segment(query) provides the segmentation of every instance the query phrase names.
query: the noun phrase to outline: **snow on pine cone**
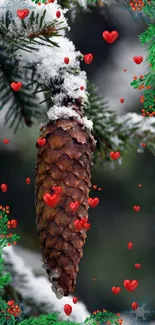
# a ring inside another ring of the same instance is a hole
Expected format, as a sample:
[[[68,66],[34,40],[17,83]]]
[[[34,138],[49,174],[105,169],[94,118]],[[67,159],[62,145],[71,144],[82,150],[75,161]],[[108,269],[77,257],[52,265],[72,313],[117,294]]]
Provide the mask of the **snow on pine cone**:
[[[81,220],[84,217],[88,217],[88,200],[91,183],[91,174],[90,170],[92,163],[92,154],[95,149],[95,140],[91,134],[80,122],[70,117],[70,119],[60,119],[56,121],[49,121],[41,130],[41,138],[46,138],[46,143],[42,146],[36,145],[38,150],[38,156],[36,170],[36,177],[35,181],[36,189],[36,203],[37,229],[42,251],[43,262],[54,292],[59,299],[70,294],[75,289],[77,273],[79,269],[79,264],[80,260],[83,255],[83,247],[87,236],[85,230],[79,231],[76,230],[74,222],[77,219]],[[53,208],[45,204],[43,197],[45,193],[53,194],[52,186],[60,186],[62,190],[61,199],[57,206]],[[78,201],[80,204],[78,210],[74,213],[70,207],[70,202]]]

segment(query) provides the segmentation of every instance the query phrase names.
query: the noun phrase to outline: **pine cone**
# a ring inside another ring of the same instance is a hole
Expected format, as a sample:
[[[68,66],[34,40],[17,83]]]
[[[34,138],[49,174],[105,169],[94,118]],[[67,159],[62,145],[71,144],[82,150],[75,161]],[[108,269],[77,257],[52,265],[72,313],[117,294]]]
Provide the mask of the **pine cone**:
[[[79,232],[75,229],[74,221],[88,216],[88,200],[91,183],[91,177],[90,168],[92,164],[92,153],[95,149],[95,142],[93,137],[88,131],[83,129],[83,125],[72,119],[62,119],[46,125],[42,129],[41,137],[46,139],[46,144],[43,146],[36,145],[38,149],[38,157],[36,169],[36,177],[35,181],[36,187],[36,203],[37,229],[42,251],[43,262],[50,281],[52,284],[52,289],[58,298],[62,298],[63,296],[67,296],[74,291],[76,282],[76,276],[79,269],[78,265],[80,260],[83,255],[83,246],[87,237],[85,229]],[[46,205],[43,199],[43,194],[51,192],[53,186],[60,186],[62,190],[61,201],[54,209]],[[71,210],[69,204],[74,201],[78,201],[80,205],[76,213]]]

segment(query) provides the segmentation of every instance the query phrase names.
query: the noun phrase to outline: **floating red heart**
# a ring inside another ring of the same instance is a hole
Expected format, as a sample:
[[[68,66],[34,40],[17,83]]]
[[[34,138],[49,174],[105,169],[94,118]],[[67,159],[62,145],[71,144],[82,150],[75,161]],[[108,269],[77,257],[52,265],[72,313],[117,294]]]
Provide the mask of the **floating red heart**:
[[[26,184],[28,184],[29,185],[31,181],[30,178],[26,178]]]
[[[21,10],[17,10],[17,14],[20,19],[25,19],[29,14],[29,10],[28,9],[25,9]]]
[[[46,142],[46,139],[44,138],[39,138],[37,141],[37,142],[39,146],[43,146]]]
[[[120,293],[121,289],[120,287],[112,287],[112,292],[117,295],[118,294]]]
[[[55,194],[60,195],[62,194],[62,188],[59,186],[53,186],[52,189],[53,190]]]
[[[7,192],[7,188],[8,188],[6,184],[2,183],[4,184],[1,184],[1,189],[3,193]]]
[[[135,264],[135,268],[139,269],[141,266],[141,264],[137,263]]]
[[[124,286],[128,291],[132,292],[137,288],[139,283],[138,284],[138,280],[124,280]]]
[[[144,143],[142,143],[141,146],[144,147],[147,145]]]
[[[134,211],[137,212],[140,210],[140,206],[134,206]]]
[[[117,160],[120,156],[120,152],[110,152],[110,156],[113,160]]]
[[[67,316],[68,316],[72,313],[72,309],[71,305],[67,304],[65,304],[64,307],[64,311]]]
[[[73,202],[71,202],[69,206],[70,206],[70,209],[74,212],[76,212],[80,205],[81,204],[77,201]]]
[[[51,207],[54,207],[58,205],[56,204],[58,204],[60,200],[60,196],[59,196],[55,194],[51,195],[50,193],[46,193],[43,195],[43,199],[46,204]]]
[[[13,82],[11,83],[11,87],[15,92],[16,90],[16,92],[20,90],[23,84],[20,82]]]
[[[97,189],[97,185],[93,185],[93,189]]]
[[[124,98],[120,98],[120,103],[124,103]]]
[[[16,219],[12,219],[10,222],[10,224],[12,228],[16,228],[18,224],[17,220]]]
[[[107,43],[111,44],[115,42],[118,37],[118,32],[116,31],[108,32],[110,31],[104,31],[102,34],[103,37]]]
[[[74,221],[74,224],[77,231],[79,231],[83,230],[84,226],[81,220],[78,219]]]
[[[132,302],[131,308],[135,311],[138,307],[138,303],[134,302]]]
[[[139,186],[141,189],[142,185],[143,184],[138,184],[138,188]]]
[[[56,10],[56,17],[59,18],[60,18],[61,14],[62,13],[58,10],[57,12]]]
[[[97,206],[99,202],[99,198],[95,197],[97,198],[90,198],[89,197],[88,202],[91,207],[96,207]]]
[[[73,299],[72,299],[74,304],[76,304],[78,302],[78,298],[77,297],[73,297]]]
[[[131,249],[133,248],[133,244],[134,243],[130,242],[128,244],[128,249],[132,250]]]
[[[6,144],[7,144],[11,141],[7,139],[3,139],[3,143]]]
[[[64,61],[65,64],[69,64],[69,59],[70,58],[66,57],[65,56]]]
[[[86,64],[90,64],[91,63],[93,59],[93,56],[90,52],[89,54],[85,54],[84,57],[84,61]]]
[[[143,62],[143,56],[134,56],[133,59],[134,62],[138,65]]]

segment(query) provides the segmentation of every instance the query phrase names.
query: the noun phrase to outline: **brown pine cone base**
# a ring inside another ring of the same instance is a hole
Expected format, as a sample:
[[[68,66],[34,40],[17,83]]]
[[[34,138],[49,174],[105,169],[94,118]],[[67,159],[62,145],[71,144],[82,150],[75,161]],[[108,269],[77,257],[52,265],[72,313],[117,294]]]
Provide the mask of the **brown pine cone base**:
[[[83,246],[87,236],[85,231],[77,232],[74,225],[74,221],[88,216],[88,200],[91,183],[91,175],[90,170],[92,163],[92,153],[95,149],[95,142],[93,137],[88,131],[84,130],[82,125],[78,122],[72,119],[67,120],[63,119],[46,125],[42,129],[41,137],[46,139],[46,144],[42,147],[37,144],[38,153],[35,182],[36,188],[36,201],[37,229],[42,251],[43,262],[50,281],[52,284],[52,289],[58,298],[69,295],[75,288],[77,273],[79,269],[78,265],[83,254]],[[48,207],[43,200],[43,196],[46,192],[52,194],[52,186],[61,186],[62,190],[61,200],[55,208]],[[72,201],[77,201],[81,204],[75,214],[69,206]]]

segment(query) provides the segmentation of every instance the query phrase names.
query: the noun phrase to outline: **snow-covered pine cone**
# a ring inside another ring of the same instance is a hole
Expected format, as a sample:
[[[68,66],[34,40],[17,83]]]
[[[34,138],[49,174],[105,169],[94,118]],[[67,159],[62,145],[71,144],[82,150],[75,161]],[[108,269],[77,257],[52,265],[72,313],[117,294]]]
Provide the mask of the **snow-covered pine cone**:
[[[79,264],[80,260],[83,255],[83,246],[87,237],[85,229],[79,232],[75,229],[74,221],[88,216],[88,200],[91,183],[91,174],[90,170],[92,163],[92,154],[95,149],[95,142],[93,137],[89,131],[83,128],[82,124],[71,117],[70,119],[60,119],[56,121],[50,121],[47,125],[43,127],[41,137],[47,139],[44,146],[37,145],[38,153],[35,184],[36,184],[36,201],[37,229],[42,251],[43,262],[50,281],[52,284],[52,288],[58,299],[68,295],[75,290],[77,272],[79,269]],[[54,209],[45,204],[43,199],[44,193],[52,193],[52,186],[60,186],[62,190],[61,201]],[[74,214],[70,207],[70,202],[78,201],[80,205],[78,209]]]

